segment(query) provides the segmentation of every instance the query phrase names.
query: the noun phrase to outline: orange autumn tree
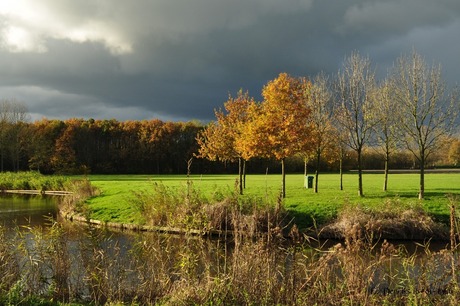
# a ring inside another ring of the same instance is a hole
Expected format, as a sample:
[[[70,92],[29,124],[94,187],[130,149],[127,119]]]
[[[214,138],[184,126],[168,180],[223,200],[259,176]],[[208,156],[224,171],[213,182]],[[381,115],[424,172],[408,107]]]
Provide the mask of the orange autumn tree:
[[[309,97],[311,83],[305,79],[301,78],[295,78],[285,73],[281,73],[277,78],[267,83],[262,90],[262,94],[264,101],[258,105],[252,104],[248,111],[251,115],[246,125],[246,132],[237,144],[243,154],[243,158],[248,159],[252,157],[257,157],[274,158],[281,162],[282,170],[282,187],[281,194],[284,199],[286,197],[285,182],[285,158],[293,155],[302,151],[309,139],[309,128],[307,125],[307,120],[310,112],[306,102]]]
[[[225,162],[233,162],[238,160],[239,164],[239,188],[240,194],[243,194],[243,180],[244,164],[247,159],[243,159],[242,150],[245,148],[235,145],[244,133],[246,123],[249,115],[248,110],[251,104],[255,104],[254,99],[249,96],[248,92],[243,93],[241,89],[234,99],[230,94],[228,99],[224,104],[225,112],[221,110],[215,111],[216,121],[211,123],[197,135],[197,140],[199,147],[199,156],[211,160],[219,160]]]

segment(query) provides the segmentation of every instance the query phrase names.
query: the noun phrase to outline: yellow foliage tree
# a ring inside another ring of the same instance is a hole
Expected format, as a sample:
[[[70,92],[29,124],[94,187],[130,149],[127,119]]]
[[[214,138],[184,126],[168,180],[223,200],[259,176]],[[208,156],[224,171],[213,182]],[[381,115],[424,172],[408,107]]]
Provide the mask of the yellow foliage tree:
[[[215,111],[216,121],[211,123],[198,135],[197,140],[199,147],[199,156],[212,160],[219,160],[225,162],[229,161],[232,162],[238,160],[239,164],[239,186],[240,194],[243,194],[243,182],[244,162],[249,159],[244,159],[243,154],[244,147],[237,146],[236,144],[245,132],[245,126],[249,116],[249,109],[251,105],[255,105],[254,99],[249,96],[248,92],[243,93],[241,89],[235,98],[229,95],[228,99],[224,104],[225,112],[221,110]]]
[[[261,104],[254,104],[248,109],[249,119],[245,125],[246,129],[244,134],[237,143],[237,146],[242,153],[243,158],[248,159],[252,157],[257,157],[274,158],[281,161],[282,169],[282,197],[286,197],[285,186],[285,169],[284,164],[285,158],[301,152],[309,138],[309,129],[307,125],[307,119],[310,112],[306,102],[310,95],[311,83],[305,79],[301,78],[295,78],[285,73],[281,73],[277,78],[267,83],[262,90],[262,95],[264,99]]]

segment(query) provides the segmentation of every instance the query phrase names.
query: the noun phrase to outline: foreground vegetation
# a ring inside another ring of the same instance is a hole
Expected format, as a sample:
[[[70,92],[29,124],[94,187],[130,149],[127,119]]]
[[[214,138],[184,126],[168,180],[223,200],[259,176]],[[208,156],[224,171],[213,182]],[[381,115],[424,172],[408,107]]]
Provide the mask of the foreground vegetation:
[[[375,243],[369,240],[354,226],[347,227],[344,243],[324,245],[292,229],[289,242],[275,233],[261,235],[256,239],[248,239],[237,230],[224,241],[198,238],[187,235],[162,235],[151,233],[135,234],[119,239],[119,235],[88,227],[68,226],[64,223],[53,223],[49,229],[30,229],[27,233],[18,229],[11,233],[0,227],[0,304],[9,305],[107,304],[160,305],[350,305],[455,305],[460,297],[460,266],[457,238],[459,234],[453,231],[451,246],[439,249],[431,249],[429,241],[418,245],[416,252],[410,251],[403,245],[396,245],[383,241]],[[455,216],[452,230],[459,220]],[[458,201],[452,201],[452,207],[458,206]]]

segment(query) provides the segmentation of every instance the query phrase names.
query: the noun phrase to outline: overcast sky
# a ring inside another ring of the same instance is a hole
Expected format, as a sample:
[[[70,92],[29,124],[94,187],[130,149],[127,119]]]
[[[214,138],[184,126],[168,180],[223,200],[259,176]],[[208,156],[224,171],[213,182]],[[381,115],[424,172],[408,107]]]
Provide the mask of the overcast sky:
[[[321,71],[331,74],[337,72],[345,57],[355,50],[370,58],[382,75],[401,54],[409,54],[413,48],[424,57],[427,63],[441,63],[444,79],[451,85],[460,81],[460,0],[339,0],[98,0],[0,0],[0,99],[16,99],[26,103],[33,120],[45,117],[51,119],[84,118],[130,120],[158,118],[165,120],[210,120],[214,118],[214,109],[222,106],[229,94],[235,95],[241,87],[258,100],[263,85],[281,72],[286,72],[295,76],[313,76]]]

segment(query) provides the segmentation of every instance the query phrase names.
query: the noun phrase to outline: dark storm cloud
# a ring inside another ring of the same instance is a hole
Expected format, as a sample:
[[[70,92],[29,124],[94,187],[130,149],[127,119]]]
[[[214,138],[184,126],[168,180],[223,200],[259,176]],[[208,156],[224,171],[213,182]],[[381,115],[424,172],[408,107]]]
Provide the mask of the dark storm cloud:
[[[441,62],[449,82],[457,82],[460,65],[456,60],[460,45],[457,34],[460,29],[460,4],[456,1],[398,0],[391,1],[263,0],[173,0],[99,1],[43,0],[39,2],[30,0],[7,0],[0,3],[0,97],[24,99],[35,119],[43,116],[55,118],[82,117],[130,119],[145,119],[156,117],[168,120],[213,119],[213,109],[222,105],[229,93],[234,94],[242,87],[258,99],[263,85],[283,71],[295,75],[312,76],[320,71],[335,74],[345,56],[355,49],[366,55],[382,70],[390,66],[397,57],[415,48],[427,58],[427,62]]]

